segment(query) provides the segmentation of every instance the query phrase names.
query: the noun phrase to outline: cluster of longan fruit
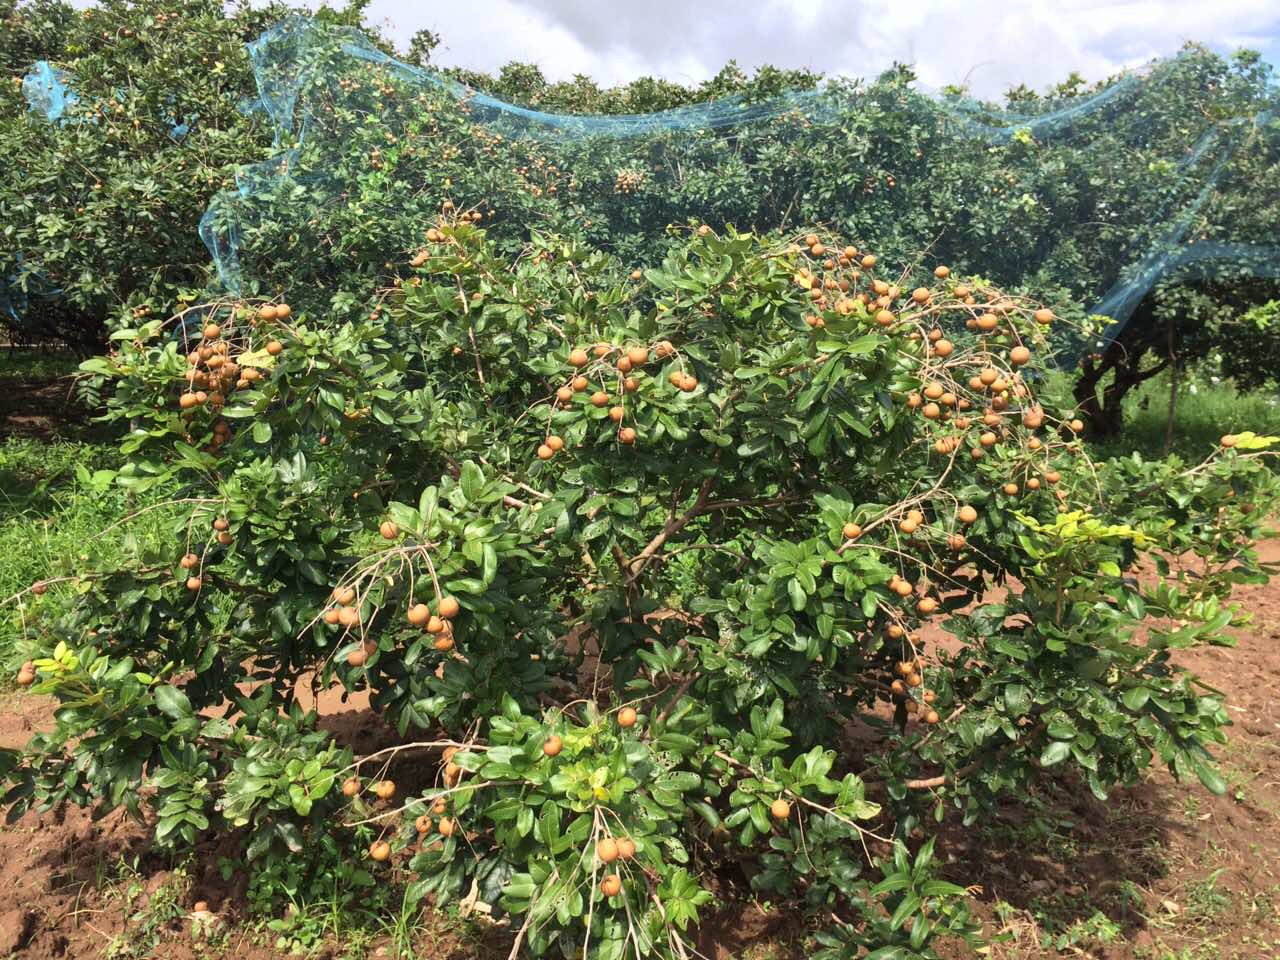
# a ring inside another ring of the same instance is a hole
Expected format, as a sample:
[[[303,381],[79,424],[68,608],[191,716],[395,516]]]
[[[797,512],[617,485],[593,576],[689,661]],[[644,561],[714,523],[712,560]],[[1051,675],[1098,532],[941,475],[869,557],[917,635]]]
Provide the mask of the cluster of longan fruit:
[[[615,377],[618,402],[637,391],[646,366],[654,359],[662,361],[675,356],[677,351],[670,341],[662,340],[650,347],[636,344],[625,347],[603,342],[595,344],[590,353],[583,347],[574,348],[568,355],[568,365],[575,371],[570,379],[558,388],[555,395],[555,403],[562,408],[569,406],[578,394],[586,394],[592,385],[589,375]],[[589,394],[589,402],[596,408],[607,408],[610,421],[618,427],[617,440],[624,445],[634,445],[638,436],[635,427],[622,424],[626,416],[626,409],[603,389],[597,389]],[[542,461],[550,460],[565,448],[564,438],[550,433],[537,448],[536,455]],[[670,383],[682,392],[693,392],[698,386],[697,378],[682,370],[673,370],[669,377]]]

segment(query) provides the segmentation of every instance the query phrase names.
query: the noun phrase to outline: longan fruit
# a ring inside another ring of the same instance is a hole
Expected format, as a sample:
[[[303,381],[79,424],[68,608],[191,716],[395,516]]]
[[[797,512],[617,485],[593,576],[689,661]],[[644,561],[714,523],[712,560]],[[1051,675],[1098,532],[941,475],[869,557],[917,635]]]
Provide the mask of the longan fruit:
[[[460,605],[457,599],[451,596],[446,596],[439,601],[438,608],[438,615],[446,620],[455,618],[460,612]]]
[[[620,852],[617,842],[612,837],[607,837],[597,843],[596,850],[596,856],[603,863],[611,863],[618,859]]]
[[[617,719],[618,725],[623,728],[629,728],[634,726],[637,721],[637,714],[634,708],[630,707],[624,707],[618,711]]]
[[[785,820],[789,818],[791,811],[790,803],[782,798],[777,798],[772,803],[770,807],[770,812],[774,819],[781,820]]]
[[[542,750],[545,756],[554,757],[559,755],[563,748],[563,743],[562,738],[558,735],[552,735],[545,740]]]
[[[419,603],[410,607],[407,613],[407,620],[411,625],[419,627],[424,626],[428,621],[430,617],[430,611],[426,604]]]

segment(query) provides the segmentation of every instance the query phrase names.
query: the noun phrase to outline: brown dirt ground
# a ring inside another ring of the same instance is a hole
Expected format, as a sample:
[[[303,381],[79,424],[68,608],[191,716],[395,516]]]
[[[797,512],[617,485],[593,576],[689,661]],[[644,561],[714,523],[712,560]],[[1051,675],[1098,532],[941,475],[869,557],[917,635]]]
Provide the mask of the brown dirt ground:
[[[1280,717],[1276,710],[1280,674],[1280,588],[1280,579],[1266,586],[1240,588],[1236,598],[1256,619],[1238,634],[1239,646],[1191,651],[1182,660],[1213,686],[1227,692],[1234,725],[1219,758],[1230,789],[1217,798],[1196,784],[1177,785],[1163,768],[1102,804],[1070,777],[1048,783],[1034,795],[1002,803],[980,826],[948,828],[939,840],[947,878],[972,887],[990,944],[984,953],[995,960],[1027,960],[1062,956],[1112,960],[1264,960],[1280,957]],[[95,823],[85,811],[69,810],[62,816],[28,816],[0,830],[0,860],[6,876],[0,896],[0,958],[162,957],[177,960],[262,960],[279,956],[272,934],[248,918],[243,884],[222,882],[217,859],[234,853],[214,839],[203,844],[185,872],[148,847],[149,830],[116,812]],[[793,914],[761,901],[738,900],[704,923],[697,948],[711,960],[779,960],[806,957],[803,929]],[[506,933],[429,911],[414,939],[415,956],[464,960],[507,956]],[[8,694],[0,702],[0,747],[17,747],[51,721],[51,703],[40,698]],[[380,726],[364,702],[321,695],[319,706],[327,726],[341,738],[368,746]],[[321,945],[317,957],[397,956],[390,938],[374,936],[357,946]],[[148,907],[169,898],[178,905],[164,922],[147,929]],[[193,933],[206,919],[222,928],[217,944],[202,943]],[[199,899],[209,900],[214,915],[201,919],[183,911]],[[1262,544],[1264,558],[1280,562],[1280,539]]]

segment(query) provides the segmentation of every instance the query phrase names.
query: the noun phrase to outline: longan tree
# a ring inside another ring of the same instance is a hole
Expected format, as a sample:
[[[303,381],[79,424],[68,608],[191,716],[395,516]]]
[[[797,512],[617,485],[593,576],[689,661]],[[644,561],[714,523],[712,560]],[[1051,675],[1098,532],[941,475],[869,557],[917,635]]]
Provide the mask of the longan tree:
[[[1036,399],[1053,311],[940,265],[921,279],[822,231],[783,241],[698,226],[657,265],[641,272],[568,239],[537,235],[514,257],[498,251],[468,211],[447,210],[365,315],[343,323],[280,301],[215,301],[121,333],[116,351],[85,366],[113,386],[109,417],[129,422],[119,482],[134,489],[171,486],[172,546],[129,554],[128,517],[103,535],[122,539],[126,559],[53,572],[35,588],[65,599],[61,617],[32,624],[21,682],[60,700],[55,729],[4,755],[11,813],[76,804],[152,811],[157,843],[189,848],[207,831],[231,831],[254,871],[328,841],[410,880],[410,899],[482,901],[511,926],[513,954],[679,957],[711,901],[711,877],[735,878],[814,917],[814,955],[832,960],[892,946],[899,956],[932,957],[936,937],[978,938],[961,886],[939,876],[931,831],[951,813],[969,822],[1045,777],[1073,777],[1103,799],[1158,760],[1221,791],[1208,747],[1225,739],[1226,705],[1173,660],[1175,649],[1229,641],[1231,584],[1265,575],[1250,545],[1276,481],[1263,462],[1275,438],[1233,435],[1198,464],[1087,461],[1077,419]],[[331,687],[366,695],[390,745],[337,742],[301,704]],[[1195,558],[1194,576],[1167,557]]]

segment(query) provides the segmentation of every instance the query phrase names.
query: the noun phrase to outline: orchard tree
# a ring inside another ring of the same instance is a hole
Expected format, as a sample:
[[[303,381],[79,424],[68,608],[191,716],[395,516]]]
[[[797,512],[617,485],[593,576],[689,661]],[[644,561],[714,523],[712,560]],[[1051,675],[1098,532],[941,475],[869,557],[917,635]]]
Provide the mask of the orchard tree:
[[[81,11],[51,0],[4,6],[4,34],[0,50],[9,78],[0,97],[0,154],[11,160],[0,175],[0,278],[23,308],[14,316],[0,315],[10,337],[20,342],[59,341],[88,352],[105,342],[107,317],[143,317],[168,307],[178,296],[200,290],[207,283],[208,255],[195,229],[214,192],[231,186],[235,165],[262,158],[272,137],[260,113],[247,115],[240,107],[256,90],[245,45],[290,11],[284,4],[228,6],[217,0],[106,0]],[[51,59],[77,101],[54,120],[28,109],[21,80],[36,59]],[[364,4],[354,3],[343,12],[320,10],[321,22],[358,23]]]
[[[32,586],[65,601],[60,616],[33,621],[18,682],[60,701],[54,729],[2,756],[11,815],[75,804],[148,813],[159,845],[187,850],[210,830],[238,838],[252,873],[328,848],[408,880],[408,900],[484,902],[509,923],[515,956],[680,957],[712,903],[713,876],[746,872],[753,890],[813,917],[814,957],[932,956],[941,937],[979,941],[961,885],[944,878],[931,833],[949,814],[970,823],[1049,776],[1071,777],[1103,800],[1158,762],[1221,792],[1209,747],[1225,740],[1226,704],[1172,658],[1176,649],[1229,642],[1231,585],[1266,576],[1251,546],[1277,483],[1263,461],[1277,437],[1229,436],[1200,463],[1087,462],[1078,418],[1035,397],[1053,311],[940,265],[920,278],[822,229],[779,242],[702,225],[683,230],[662,262],[641,270],[570,239],[538,234],[513,255],[493,243],[469,210],[446,209],[406,252],[374,308],[349,321],[280,300],[216,301],[116,332],[116,351],[85,366],[113,387],[108,417],[129,423],[118,481],[129,489],[172,488],[173,545],[150,553],[128,540],[129,516],[108,532],[122,547]],[[361,691],[395,739],[377,748],[334,742],[297,691]]]

